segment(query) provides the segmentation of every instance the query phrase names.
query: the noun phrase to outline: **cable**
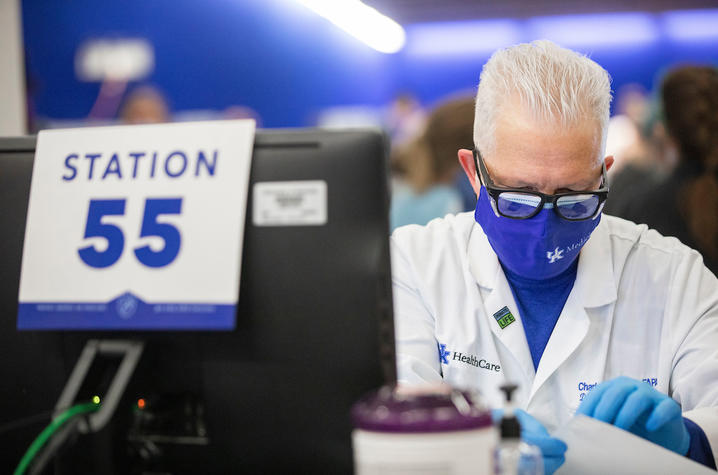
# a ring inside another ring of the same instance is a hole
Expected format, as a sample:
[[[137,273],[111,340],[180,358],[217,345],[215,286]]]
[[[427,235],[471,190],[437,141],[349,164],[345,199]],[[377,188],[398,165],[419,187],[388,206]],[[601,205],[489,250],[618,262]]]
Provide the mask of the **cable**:
[[[22,428],[52,419],[53,412],[69,408],[69,405],[61,408],[55,408],[55,410],[47,410],[34,415],[25,417],[8,422],[0,426],[0,435],[3,435],[7,432]]]
[[[25,472],[29,475],[39,475],[43,473],[46,467],[56,456],[63,446],[70,439],[77,434],[82,419],[87,419],[87,415],[83,416],[78,416],[70,420],[66,423],[55,433],[35,456]]]
[[[78,415],[96,411],[100,408],[100,404],[94,403],[86,403],[73,406],[53,419],[51,423],[47,426],[33,442],[23,456],[14,472],[14,475],[23,475],[35,457],[49,439],[68,421]]]

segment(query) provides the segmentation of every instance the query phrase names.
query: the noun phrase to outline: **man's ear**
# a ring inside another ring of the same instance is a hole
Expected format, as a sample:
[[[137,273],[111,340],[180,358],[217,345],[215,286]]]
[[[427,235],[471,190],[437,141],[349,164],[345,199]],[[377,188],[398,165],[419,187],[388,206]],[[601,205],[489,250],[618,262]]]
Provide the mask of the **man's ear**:
[[[613,165],[614,163],[614,158],[612,155],[608,155],[610,156],[605,157],[604,161],[606,166],[606,171],[609,171]]]
[[[460,149],[458,152],[458,158],[461,165],[463,169],[477,196],[478,196],[480,191],[481,185],[478,180],[472,151],[465,149]]]

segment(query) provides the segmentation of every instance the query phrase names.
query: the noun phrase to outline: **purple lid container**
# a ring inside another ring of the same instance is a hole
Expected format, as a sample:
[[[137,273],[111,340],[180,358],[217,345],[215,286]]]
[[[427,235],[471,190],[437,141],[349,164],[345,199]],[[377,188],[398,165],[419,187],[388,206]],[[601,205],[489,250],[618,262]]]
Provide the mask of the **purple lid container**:
[[[355,428],[369,431],[393,433],[430,433],[474,430],[492,426],[491,414],[484,406],[477,394],[455,390],[447,394],[436,393],[415,395],[396,394],[393,387],[383,387],[359,400],[352,408],[351,413]]]

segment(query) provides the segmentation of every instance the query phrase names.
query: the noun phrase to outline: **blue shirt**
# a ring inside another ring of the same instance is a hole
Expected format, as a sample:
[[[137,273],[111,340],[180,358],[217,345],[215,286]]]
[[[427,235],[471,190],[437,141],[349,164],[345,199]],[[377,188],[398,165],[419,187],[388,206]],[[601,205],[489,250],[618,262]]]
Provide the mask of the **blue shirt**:
[[[540,280],[529,279],[518,275],[502,266],[518,307],[535,369],[536,370],[547,343],[573,286],[577,274],[578,258],[565,271],[552,279]]]
[[[398,227],[411,224],[425,225],[434,218],[443,217],[447,214],[457,213],[463,211],[461,195],[455,188],[447,185],[436,185],[419,194],[415,192],[407,185],[398,183],[393,186],[390,210],[390,227],[392,231]]]

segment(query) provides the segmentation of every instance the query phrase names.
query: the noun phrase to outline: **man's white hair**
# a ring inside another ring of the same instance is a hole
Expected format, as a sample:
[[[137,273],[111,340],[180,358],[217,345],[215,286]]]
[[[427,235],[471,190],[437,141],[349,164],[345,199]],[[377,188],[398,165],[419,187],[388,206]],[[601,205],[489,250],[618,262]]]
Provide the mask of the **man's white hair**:
[[[601,128],[601,159],[604,152],[611,100],[610,78],[606,70],[587,57],[547,40],[539,40],[526,44],[520,44],[495,52],[482,69],[476,100],[474,128],[474,140],[476,148],[487,153],[493,153],[495,146],[495,129],[497,120],[504,107],[509,108],[516,105],[516,99],[537,123],[570,128],[579,124],[593,121]]]

